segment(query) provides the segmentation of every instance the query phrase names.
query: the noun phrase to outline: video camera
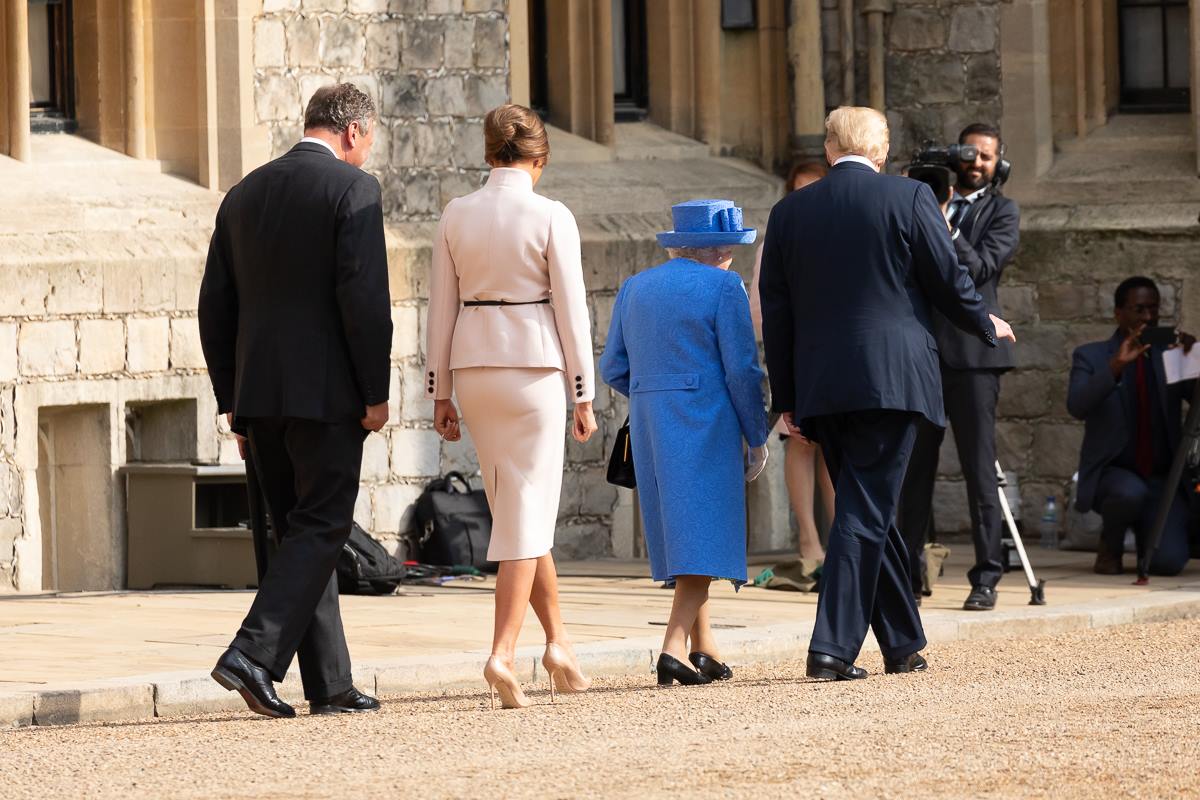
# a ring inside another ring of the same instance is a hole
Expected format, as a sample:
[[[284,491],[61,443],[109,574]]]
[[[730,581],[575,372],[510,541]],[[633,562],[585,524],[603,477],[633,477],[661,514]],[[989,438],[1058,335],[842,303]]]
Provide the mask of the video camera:
[[[943,204],[950,200],[952,189],[957,179],[957,169],[960,164],[974,162],[978,154],[978,149],[975,145],[961,144],[953,144],[943,147],[937,146],[933,141],[927,141],[914,154],[907,171],[907,176],[930,185],[939,204]]]

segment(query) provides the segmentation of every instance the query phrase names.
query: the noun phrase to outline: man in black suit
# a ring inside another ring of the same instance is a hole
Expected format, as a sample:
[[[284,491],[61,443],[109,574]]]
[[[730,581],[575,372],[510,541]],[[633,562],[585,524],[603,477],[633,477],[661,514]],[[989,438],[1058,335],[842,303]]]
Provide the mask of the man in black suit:
[[[314,714],[378,709],[378,702],[355,689],[339,610],[335,566],[351,528],[365,436],[386,424],[392,330],[381,196],[378,181],[360,168],[369,155],[376,127],[376,110],[370,98],[349,83],[317,89],[306,109],[304,138],[285,155],[253,171],[228,193],[219,209],[200,294],[198,313],[203,348],[220,413],[226,413],[242,447],[249,446],[279,542],[244,623],[212,674],[227,689],[239,691],[251,709],[267,716],[295,716],[295,710],[278,698],[272,682],[282,680],[294,656],[298,655],[305,695]]]
[[[1189,558],[1187,503],[1180,486],[1166,485],[1172,459],[1182,440],[1182,400],[1192,398],[1194,380],[1167,385],[1161,346],[1145,344],[1139,338],[1147,327],[1159,325],[1160,294],[1157,285],[1148,277],[1136,276],[1123,281],[1114,293],[1114,315],[1118,328],[1109,339],[1081,345],[1073,353],[1067,402],[1069,414],[1086,423],[1080,458],[1076,507],[1080,512],[1097,511],[1104,521],[1094,569],[1099,574],[1122,574],[1125,531],[1133,528],[1142,550],[1165,492],[1173,496],[1159,546],[1148,565],[1149,574],[1174,576],[1183,570]],[[1187,333],[1178,334],[1185,352],[1189,352],[1197,340]]]
[[[827,178],[784,197],[771,212],[762,260],[760,286],[764,340],[774,407],[795,433],[819,442],[836,489],[836,504],[806,671],[814,678],[864,678],[867,672],[853,665],[869,626],[879,642],[887,673],[925,670],[923,630],[909,583],[907,553],[895,522],[900,489],[920,418],[945,425],[930,304],[989,345],[1013,334],[1005,322],[990,315],[955,254],[947,225],[929,186],[906,178],[879,174],[889,151],[886,118],[874,109],[840,107],[826,121],[826,156],[833,166]]]
[[[1001,539],[1002,529],[996,469],[995,423],[1001,374],[1015,366],[1013,348],[1006,341],[989,348],[977,336],[963,332],[935,307],[932,315],[939,356],[946,414],[951,424],[967,491],[976,561],[968,576],[972,588],[963,606],[967,610],[991,610],[996,606],[996,586],[1003,574]],[[1018,249],[1019,210],[1016,203],[1000,194],[996,175],[1003,149],[998,128],[978,122],[963,129],[958,142],[977,147],[976,160],[959,164],[957,182],[944,211],[952,228],[952,238],[959,263],[968,271],[988,310],[999,315],[998,286],[1002,272]],[[904,484],[898,524],[908,548],[913,594],[919,598],[922,591],[923,551],[928,532],[932,531],[932,499],[944,429],[930,424],[920,425]]]

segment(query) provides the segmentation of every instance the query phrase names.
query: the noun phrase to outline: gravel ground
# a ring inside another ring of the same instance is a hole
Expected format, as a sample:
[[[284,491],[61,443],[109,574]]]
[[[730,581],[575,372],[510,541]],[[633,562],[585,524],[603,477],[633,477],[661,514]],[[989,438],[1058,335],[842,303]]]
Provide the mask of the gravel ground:
[[[364,716],[273,721],[240,714],[134,723],[0,731],[0,798],[179,798],[636,797],[701,796],[710,797],[846,797],[1176,798],[1200,796],[1200,680],[1200,619],[1032,639],[952,643],[927,650],[932,669],[921,675],[883,676],[878,654],[859,659],[873,676],[862,682],[827,684],[806,681],[802,662],[738,668],[733,682],[705,687],[656,689],[649,679],[599,679],[591,692],[550,705],[543,685],[533,694],[538,705],[524,711],[489,711],[483,691],[390,698],[383,712]]]

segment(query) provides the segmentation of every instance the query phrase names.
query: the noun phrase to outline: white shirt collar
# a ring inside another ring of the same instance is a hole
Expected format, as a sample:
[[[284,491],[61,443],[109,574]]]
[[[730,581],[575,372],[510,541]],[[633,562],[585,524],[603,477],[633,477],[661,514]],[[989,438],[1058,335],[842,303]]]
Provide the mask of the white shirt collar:
[[[313,143],[318,144],[328,149],[336,158],[337,154],[333,147],[327,142],[321,139],[314,137],[303,137],[300,141],[300,143]]]
[[[878,167],[869,159],[860,155],[851,154],[840,157],[835,161],[833,167],[845,162],[853,162],[865,165],[869,167],[874,171],[879,172]]]
[[[984,187],[966,195],[962,195],[955,189],[955,194],[969,204],[973,203],[981,197],[982,197],[989,187],[985,185]]]

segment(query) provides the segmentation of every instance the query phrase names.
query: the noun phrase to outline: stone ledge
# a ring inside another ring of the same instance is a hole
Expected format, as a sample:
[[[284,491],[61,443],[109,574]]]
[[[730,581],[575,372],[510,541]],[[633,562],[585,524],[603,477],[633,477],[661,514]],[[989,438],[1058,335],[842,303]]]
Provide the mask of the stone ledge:
[[[7,727],[25,727],[33,724],[34,714],[34,707],[36,695],[32,693],[19,692],[0,694],[0,728]]]
[[[224,690],[202,672],[172,672],[83,684],[79,686],[0,694],[0,727],[105,722],[217,712],[244,712],[239,695]],[[1139,596],[1037,609],[1013,609],[964,618],[962,612],[931,610],[922,615],[930,644],[950,641],[1051,635],[1123,624],[1152,623],[1200,615],[1200,583],[1176,589],[1152,592]],[[356,668],[355,681],[362,688],[384,695],[426,691],[443,691],[472,687],[483,688],[480,676],[488,651],[478,650],[427,657],[415,656],[365,663]],[[812,628],[811,622],[717,631],[723,645],[737,655],[733,665],[786,660],[804,655]],[[576,649],[581,665],[591,675],[649,675],[661,639],[657,635],[579,645]],[[518,673],[524,682],[545,681],[539,662],[541,647],[525,647],[517,652]],[[294,669],[280,686],[280,696],[296,705],[303,702],[298,672]],[[869,635],[863,650],[878,651],[878,644]]]
[[[40,726],[103,722],[133,719],[144,719],[154,716],[154,686],[140,678],[132,678],[88,683],[72,689],[52,689],[35,693],[33,712],[33,723]]]

